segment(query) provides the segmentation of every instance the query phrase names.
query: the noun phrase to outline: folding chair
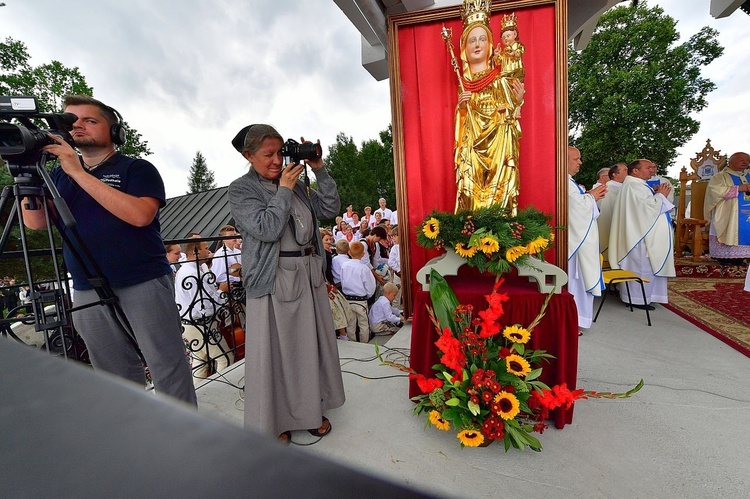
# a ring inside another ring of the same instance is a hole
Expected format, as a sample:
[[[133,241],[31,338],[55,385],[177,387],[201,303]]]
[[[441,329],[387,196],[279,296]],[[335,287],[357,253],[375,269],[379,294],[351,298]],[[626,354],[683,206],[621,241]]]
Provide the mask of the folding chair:
[[[630,271],[619,269],[613,269],[609,268],[609,264],[600,256],[602,264],[602,276],[605,287],[602,298],[593,321],[595,323],[611,288],[613,291],[617,284],[628,282],[638,282],[641,288],[644,304],[647,304],[644,283],[651,282],[647,279],[643,278]],[[631,312],[633,312],[633,306],[629,288],[626,286],[628,297],[628,302]],[[652,326],[648,307],[646,310],[648,326]]]

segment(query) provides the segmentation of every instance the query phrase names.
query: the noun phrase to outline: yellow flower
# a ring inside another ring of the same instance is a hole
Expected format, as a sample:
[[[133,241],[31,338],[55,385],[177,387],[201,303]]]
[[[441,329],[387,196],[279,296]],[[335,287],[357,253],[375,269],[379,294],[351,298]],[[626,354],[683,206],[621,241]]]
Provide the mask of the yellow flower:
[[[485,255],[491,255],[499,250],[499,242],[493,237],[489,236],[485,236],[480,239],[479,248]]]
[[[506,260],[511,263],[515,261],[520,257],[527,254],[527,248],[524,246],[515,246],[510,248],[506,252]]]
[[[529,373],[531,369],[530,365],[527,360],[520,356],[516,354],[511,354],[505,358],[507,367],[507,372],[514,375],[519,376],[524,376]]]
[[[526,329],[517,324],[512,326],[508,326],[504,329],[503,334],[507,339],[515,343],[519,343],[523,344],[527,343],[530,338],[530,332]]]
[[[496,395],[492,406],[493,411],[503,419],[506,420],[512,420],[520,411],[520,404],[517,398],[513,394],[503,391]]]
[[[437,429],[441,430],[446,431],[450,429],[450,423],[446,420],[442,418],[440,413],[436,410],[432,410],[429,415],[429,420]]]
[[[440,231],[439,224],[438,220],[432,217],[425,221],[422,230],[425,236],[430,239],[435,239],[438,235]]]
[[[529,254],[537,254],[548,246],[549,240],[540,236],[535,239],[529,243],[526,247]]]
[[[484,442],[484,437],[480,431],[471,429],[466,429],[457,434],[457,437],[460,441],[462,445],[470,447],[477,447]]]
[[[477,252],[477,248],[473,246],[468,247],[462,243],[456,243],[454,248],[457,255],[463,258],[470,258],[474,256]]]

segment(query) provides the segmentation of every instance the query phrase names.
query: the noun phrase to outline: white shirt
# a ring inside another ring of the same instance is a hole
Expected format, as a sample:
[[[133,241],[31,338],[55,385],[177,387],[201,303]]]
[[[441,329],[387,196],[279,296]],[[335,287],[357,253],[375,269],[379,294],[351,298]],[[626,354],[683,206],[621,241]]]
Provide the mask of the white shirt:
[[[347,295],[356,296],[365,296],[369,297],[373,295],[376,289],[376,281],[370,269],[360,260],[349,259],[342,262],[341,269],[341,276],[342,292]]]
[[[215,284],[208,282],[211,275],[206,264],[201,264],[199,272],[195,261],[183,262],[175,277],[175,300],[178,306],[181,317],[187,320],[199,320],[205,317],[210,317],[214,314],[216,305],[224,302],[221,297]],[[199,284],[199,273],[202,284]]]
[[[381,215],[381,219],[390,221],[393,213],[391,209],[385,208],[379,208],[372,214],[376,213],[380,213]]]
[[[392,226],[398,225],[398,221],[397,210],[394,210],[391,215],[390,220]]]
[[[396,272],[401,272],[400,261],[400,253],[399,244],[395,244],[391,247],[388,262],[388,266]]]
[[[341,283],[341,266],[344,261],[349,259],[349,256],[346,254],[337,254],[333,256],[331,263],[331,271],[333,278],[334,285]]]
[[[376,302],[372,305],[368,314],[370,324],[374,325],[384,321],[387,321],[396,324],[402,321],[400,317],[402,311],[392,306],[391,304],[385,296],[380,296]]]
[[[212,261],[211,271],[215,274],[217,285],[222,283],[227,282],[227,266],[230,267],[235,264],[241,264],[241,251],[239,248],[231,249],[223,245],[221,248],[217,250]],[[233,274],[229,276],[229,282],[238,282],[241,280],[239,276]]]

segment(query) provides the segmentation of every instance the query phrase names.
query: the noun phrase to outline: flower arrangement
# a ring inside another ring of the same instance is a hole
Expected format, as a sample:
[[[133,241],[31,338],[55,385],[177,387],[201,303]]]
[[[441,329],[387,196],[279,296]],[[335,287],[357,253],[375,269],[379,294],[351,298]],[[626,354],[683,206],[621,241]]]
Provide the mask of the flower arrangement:
[[[504,279],[498,278],[491,294],[485,296],[489,307],[474,315],[473,307],[459,304],[451,289],[439,273],[433,270],[430,277],[430,291],[434,308],[429,311],[439,336],[436,344],[439,350],[440,363],[433,366],[434,377],[427,377],[397,363],[384,361],[384,363],[409,372],[411,378],[416,380],[422,394],[412,398],[417,404],[414,410],[416,414],[428,413],[428,424],[444,431],[455,430],[461,446],[475,447],[487,445],[494,441],[503,441],[506,452],[512,447],[523,450],[527,447],[535,451],[541,451],[542,445],[533,433],[543,434],[551,411],[560,407],[569,408],[575,400],[590,398],[626,398],[641,389],[643,380],[634,388],[624,393],[602,393],[580,389],[571,390],[563,383],[550,388],[539,379],[542,373],[541,362],[554,357],[544,351],[527,348],[532,334],[543,317],[551,294],[547,298],[538,315],[527,327],[517,324],[502,324],[503,305],[510,297],[500,291]]]
[[[447,247],[451,248],[471,266],[499,275],[510,270],[510,264],[524,265],[529,256],[541,256],[552,242],[554,237],[549,222],[552,217],[532,207],[520,210],[515,218],[508,216],[507,211],[498,205],[467,212],[454,213],[434,211],[425,219],[417,233],[417,243],[424,247],[441,249]]]

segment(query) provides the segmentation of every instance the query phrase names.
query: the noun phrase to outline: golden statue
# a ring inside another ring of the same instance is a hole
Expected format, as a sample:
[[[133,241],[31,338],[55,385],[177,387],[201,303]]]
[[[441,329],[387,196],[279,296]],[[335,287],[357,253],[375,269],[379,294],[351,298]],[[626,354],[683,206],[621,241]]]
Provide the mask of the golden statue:
[[[459,94],[455,117],[455,165],[457,188],[456,212],[497,205],[507,209],[511,217],[517,213],[519,186],[518,166],[521,129],[518,120],[523,102],[523,84],[524,72],[522,58],[525,48],[518,40],[517,20],[514,14],[502,16],[501,41],[493,53],[493,37],[489,22],[491,0],[464,0],[462,14],[464,28],[460,40],[460,70],[450,40],[450,31],[443,27],[443,37],[450,49],[453,67],[459,78]]]

